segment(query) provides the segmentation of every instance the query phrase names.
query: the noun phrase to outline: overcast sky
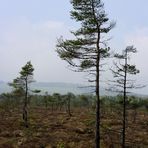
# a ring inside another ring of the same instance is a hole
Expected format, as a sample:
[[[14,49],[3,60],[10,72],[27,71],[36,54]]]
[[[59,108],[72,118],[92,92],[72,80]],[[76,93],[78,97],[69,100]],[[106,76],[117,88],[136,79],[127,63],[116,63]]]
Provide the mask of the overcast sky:
[[[56,39],[62,35],[65,38],[71,38],[70,30],[74,30],[78,24],[75,21],[70,19],[69,11],[71,10],[71,6],[69,0],[0,0],[0,80],[7,81],[11,81],[18,76],[18,74],[21,69],[21,67],[25,65],[30,59],[35,69],[34,75],[35,81],[50,82],[63,82],[82,83],[86,82],[85,75],[81,74],[75,73],[67,69],[67,63],[61,60],[57,55],[55,51]],[[144,84],[148,84],[148,66],[147,64],[148,60],[147,55],[148,57],[148,10],[147,8],[148,4],[148,0],[104,0],[105,4],[105,9],[110,19],[116,21],[117,25],[110,34],[112,38],[109,44],[113,50],[117,50],[119,51],[123,49],[128,45],[133,45],[137,48],[138,52],[133,58],[133,63],[137,65],[141,72],[137,78],[140,83]],[[148,87],[136,92],[148,94]]]

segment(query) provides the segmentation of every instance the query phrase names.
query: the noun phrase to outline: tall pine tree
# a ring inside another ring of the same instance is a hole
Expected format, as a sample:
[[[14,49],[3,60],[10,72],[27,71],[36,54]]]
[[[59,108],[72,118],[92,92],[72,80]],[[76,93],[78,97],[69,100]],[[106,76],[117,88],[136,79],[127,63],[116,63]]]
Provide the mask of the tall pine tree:
[[[12,86],[15,90],[22,90],[23,93],[24,91],[24,97],[23,112],[23,118],[25,126],[26,127],[28,127],[28,108],[27,110],[28,103],[28,99],[29,85],[32,81],[33,83],[33,73],[34,69],[33,66],[30,61],[24,66],[23,66],[21,71],[20,72],[20,76],[13,80],[13,82],[8,85]]]
[[[123,101],[123,115],[122,122],[123,120],[122,129],[122,148],[125,148],[126,146],[126,120],[127,116],[126,112],[127,104],[127,94],[131,91],[129,90],[136,88],[140,88],[144,86],[136,85],[134,80],[132,80],[131,76],[134,75],[138,74],[140,72],[136,67],[136,66],[129,63],[130,55],[130,54],[135,53],[137,52],[136,48],[135,48],[132,46],[127,46],[125,50],[122,51],[122,54],[115,54],[115,58],[120,61],[116,62],[114,62],[114,69],[111,69],[112,72],[115,80],[111,81],[114,82],[114,88],[113,85],[111,90],[119,92],[121,95],[122,93],[123,98],[122,103]]]
[[[71,3],[73,7],[73,9],[71,12],[71,16],[76,22],[80,22],[81,23],[81,27],[79,29],[72,33],[75,37],[75,39],[69,40],[65,40],[62,38],[59,39],[57,45],[57,51],[60,57],[64,60],[68,62],[71,66],[75,68],[76,71],[80,71],[87,72],[93,76],[95,78],[88,81],[93,82],[95,83],[95,89],[97,101],[96,106],[96,143],[96,148],[100,148],[100,90],[99,92],[100,84],[100,76],[101,60],[109,56],[109,47],[107,47],[106,42],[104,39],[105,34],[106,34],[114,27],[115,23],[111,22],[109,22],[109,19],[106,14],[104,10],[104,5],[101,0],[71,0]]]

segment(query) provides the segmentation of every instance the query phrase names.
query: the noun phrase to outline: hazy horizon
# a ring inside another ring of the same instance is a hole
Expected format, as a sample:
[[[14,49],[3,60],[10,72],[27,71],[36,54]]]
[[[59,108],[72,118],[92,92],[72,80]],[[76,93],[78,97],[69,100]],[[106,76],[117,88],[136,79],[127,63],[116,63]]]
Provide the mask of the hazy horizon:
[[[33,90],[38,89],[36,90],[41,90],[43,95],[45,92],[54,93],[58,93],[56,92],[63,94],[70,92],[74,93],[75,94],[81,94],[85,93],[88,94],[92,94],[92,91],[96,90],[93,88],[87,87],[90,85],[88,84],[77,83],[59,82],[40,82],[36,81],[30,84],[30,88]],[[0,79],[0,94],[2,93],[11,92],[11,87],[7,84],[10,82],[1,81]],[[114,95],[112,96],[119,94],[116,92],[109,91],[105,90],[108,88],[105,86],[101,85],[100,88],[101,92],[101,96],[102,94],[105,95],[111,96]],[[138,92],[138,93],[134,91],[132,91],[131,90],[130,95],[135,95],[143,97],[147,97],[148,95],[148,93],[142,93]],[[62,92],[60,89],[58,88],[62,88]],[[5,86],[2,85],[4,84]]]
[[[28,0],[24,1],[14,0],[12,1],[8,0],[2,1],[0,0],[0,20],[1,18],[0,27],[0,56],[1,54],[0,63],[1,75],[0,80],[10,82],[18,76],[21,67],[25,65],[27,61],[31,61],[35,69],[34,74],[34,79],[38,82],[59,82],[74,83],[87,84],[86,74],[82,73],[77,73],[70,71],[67,67],[67,63],[61,60],[57,55],[55,51],[56,47],[57,38],[62,35],[65,39],[72,37],[69,30],[76,30],[79,24],[73,20],[71,20],[69,11],[73,8],[72,7],[69,0],[65,0],[57,1],[59,0],[50,1],[46,0],[42,1],[38,0]],[[108,0],[104,0],[105,5],[105,9],[110,19],[116,21],[116,26],[108,36],[113,38],[109,41],[109,45],[113,51],[117,51],[119,52],[123,49],[128,45],[133,45],[138,49],[138,53],[132,56],[131,63],[136,64],[141,73],[137,75],[134,79],[136,79],[138,84],[142,84],[147,85],[148,81],[147,76],[148,70],[146,60],[147,62],[148,49],[147,51],[148,43],[148,30],[147,9],[148,1],[146,0],[136,1],[132,0],[130,1],[126,0],[122,1],[114,0],[115,1]],[[148,86],[144,88],[139,90],[132,90],[136,93],[147,94],[148,90]],[[110,72],[108,71],[103,75],[103,79],[107,81],[111,76]],[[106,86],[106,83],[101,85]]]

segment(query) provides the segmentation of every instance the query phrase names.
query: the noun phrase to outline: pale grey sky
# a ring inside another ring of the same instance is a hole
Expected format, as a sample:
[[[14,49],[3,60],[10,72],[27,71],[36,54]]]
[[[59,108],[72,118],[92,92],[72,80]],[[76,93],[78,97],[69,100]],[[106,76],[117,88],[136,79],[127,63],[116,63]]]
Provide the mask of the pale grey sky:
[[[18,74],[21,69],[21,67],[25,65],[27,61],[31,60],[34,67],[35,68],[34,77],[36,81],[53,82],[62,82],[83,83],[87,81],[84,78],[84,74],[75,73],[67,69],[67,63],[59,59],[55,51],[56,39],[62,35],[65,38],[71,38],[70,30],[74,30],[77,25],[75,21],[70,19],[69,11],[71,10],[71,6],[69,0],[21,0],[0,0],[0,68],[0,80],[7,81],[11,81],[18,76]],[[113,37],[109,44],[112,48],[119,51],[123,49],[128,45],[134,45],[138,51],[137,55],[133,59],[133,63],[135,63],[141,72],[137,78],[140,83],[148,84],[148,79],[147,75],[148,71],[147,61],[148,51],[148,9],[147,11],[148,1],[146,0],[104,0],[105,4],[105,8],[111,20],[115,20],[117,24],[113,31],[111,31],[110,36]],[[136,92],[148,94],[148,87]]]

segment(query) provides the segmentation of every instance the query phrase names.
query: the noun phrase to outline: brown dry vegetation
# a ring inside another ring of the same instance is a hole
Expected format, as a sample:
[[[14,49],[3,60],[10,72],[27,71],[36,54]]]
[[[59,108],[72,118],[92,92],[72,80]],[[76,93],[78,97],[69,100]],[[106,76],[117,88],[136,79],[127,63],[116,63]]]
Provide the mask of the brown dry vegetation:
[[[93,112],[82,108],[82,109],[73,110],[72,118],[68,116],[65,112],[57,111],[53,112],[49,109],[41,108],[34,108],[30,109],[29,122],[29,128],[25,128],[21,119],[22,114],[21,110],[12,110],[8,112],[4,111],[0,111],[0,148],[94,148],[94,142],[95,116]],[[138,114],[137,119],[135,123],[132,122],[132,110],[129,113],[127,132],[127,145],[132,148],[147,148],[148,144],[148,116],[146,112],[140,111]],[[121,132],[121,127],[122,123],[118,112],[106,111],[102,113],[102,144],[102,148],[112,148],[110,147],[120,148],[121,137],[119,132]]]

